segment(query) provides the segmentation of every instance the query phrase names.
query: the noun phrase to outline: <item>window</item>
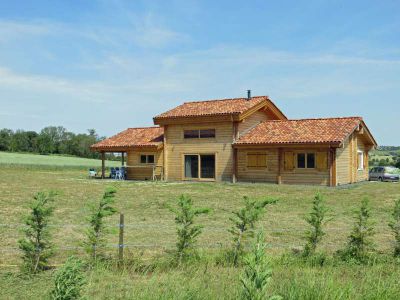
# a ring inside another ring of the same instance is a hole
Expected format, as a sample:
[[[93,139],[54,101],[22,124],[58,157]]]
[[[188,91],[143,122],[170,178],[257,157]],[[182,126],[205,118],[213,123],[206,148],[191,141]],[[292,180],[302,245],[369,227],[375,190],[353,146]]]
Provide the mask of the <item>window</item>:
[[[184,155],[184,177],[188,179],[211,179],[215,178],[215,155],[211,154],[205,154],[207,155],[199,154]]]
[[[154,155],[141,155],[140,158],[140,162],[143,164],[154,164]]]
[[[297,156],[297,168],[304,168],[311,169],[315,168],[315,153],[298,153]]]
[[[266,158],[266,154],[264,153],[248,153],[247,156],[247,167],[259,168],[263,168],[267,167]]]
[[[363,170],[364,168],[364,155],[363,151],[357,151],[357,156],[358,170]]]
[[[185,139],[202,138],[215,138],[215,129],[198,129],[196,130],[184,130],[184,137]]]

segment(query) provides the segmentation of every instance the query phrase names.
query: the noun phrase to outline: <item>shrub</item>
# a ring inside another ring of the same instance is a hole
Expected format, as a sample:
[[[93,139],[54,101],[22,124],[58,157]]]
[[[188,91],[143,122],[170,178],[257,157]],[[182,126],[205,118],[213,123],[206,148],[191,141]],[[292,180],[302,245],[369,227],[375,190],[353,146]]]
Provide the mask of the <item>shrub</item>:
[[[326,213],[328,210],[324,203],[324,199],[320,193],[317,193],[314,198],[313,203],[312,209],[308,217],[306,217],[306,221],[312,228],[306,232],[306,238],[307,242],[304,248],[303,255],[308,256],[314,254],[316,250],[318,244],[321,240],[325,233],[321,227],[326,223],[325,218]]]
[[[56,272],[54,282],[54,287],[50,294],[51,299],[58,300],[68,300],[79,299],[82,287],[85,283],[85,277],[83,271],[83,266],[82,262],[78,259],[74,257],[69,257],[63,266]]]
[[[369,252],[375,249],[371,238],[374,234],[373,224],[370,219],[371,217],[371,212],[369,206],[369,202],[367,198],[364,198],[361,202],[361,208],[356,212],[355,223],[352,231],[348,238],[348,242],[346,247],[343,251],[339,251],[342,258],[346,260],[350,259],[354,259],[359,262],[365,262]]]
[[[267,291],[271,278],[272,273],[267,257],[265,253],[266,244],[264,242],[264,236],[262,232],[259,232],[257,235],[256,240],[253,246],[251,253],[244,258],[244,264],[245,266],[243,274],[240,279],[242,290],[241,298],[249,300],[274,299],[283,299],[279,296],[275,296],[269,297]]]
[[[272,199],[263,200],[259,201],[255,200],[251,200],[245,196],[244,199],[244,207],[243,207],[237,211],[232,212],[234,217],[229,218],[233,224],[232,228],[228,230],[232,234],[233,240],[232,262],[236,266],[238,265],[239,257],[243,255],[244,251],[244,247],[243,242],[248,238],[253,237],[254,233],[255,224],[261,217],[265,211],[265,206],[272,203],[276,203],[276,200]]]
[[[178,241],[176,245],[176,252],[178,264],[189,257],[194,253],[194,247],[197,238],[201,233],[202,225],[194,225],[194,218],[202,214],[206,214],[211,210],[207,208],[194,208],[192,199],[189,196],[181,195],[178,201],[176,208],[172,207],[168,208],[175,214],[175,222],[177,225],[177,229]]]
[[[108,187],[99,203],[97,205],[91,206],[91,213],[88,219],[90,224],[90,228],[87,232],[87,239],[84,243],[85,248],[87,252],[93,260],[97,260],[99,253],[99,249],[104,246],[104,234],[106,233],[106,229],[104,223],[104,218],[115,214],[117,210],[113,207],[116,190],[114,188]]]
[[[23,253],[23,269],[29,272],[35,273],[48,268],[48,259],[52,256],[53,252],[48,226],[49,220],[53,213],[54,208],[49,204],[54,200],[55,192],[39,192],[32,198],[34,198],[30,205],[31,212],[25,219],[26,228],[24,230],[25,238],[19,240],[19,247]]]
[[[391,228],[395,239],[394,252],[394,256],[400,256],[400,199],[396,199],[392,214],[392,219],[388,224],[390,228]]]

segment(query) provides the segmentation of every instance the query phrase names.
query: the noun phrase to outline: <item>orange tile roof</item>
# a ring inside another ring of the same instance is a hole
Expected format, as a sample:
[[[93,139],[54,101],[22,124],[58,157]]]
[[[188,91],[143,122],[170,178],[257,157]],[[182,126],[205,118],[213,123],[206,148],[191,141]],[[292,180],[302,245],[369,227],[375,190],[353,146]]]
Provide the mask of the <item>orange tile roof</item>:
[[[263,101],[268,101],[272,103],[267,96],[255,96],[249,100],[246,98],[235,98],[229,99],[211,100],[201,101],[187,102],[157,116],[153,118],[156,119],[177,118],[184,117],[207,116],[229,115],[240,114],[250,109]]]
[[[317,144],[322,143],[342,143],[348,135],[350,135],[362,121],[362,117],[346,117],[342,118],[332,118],[289,120],[276,120],[266,121],[261,123],[240,137],[235,143],[236,145],[245,144],[261,144],[265,145],[269,144],[273,145],[280,144],[308,144],[313,143]]]
[[[111,137],[97,143],[91,146],[91,150],[97,151],[106,150],[112,151],[114,149],[130,147],[156,147],[163,144],[163,135],[164,131],[162,127],[145,127],[143,128],[129,128]]]

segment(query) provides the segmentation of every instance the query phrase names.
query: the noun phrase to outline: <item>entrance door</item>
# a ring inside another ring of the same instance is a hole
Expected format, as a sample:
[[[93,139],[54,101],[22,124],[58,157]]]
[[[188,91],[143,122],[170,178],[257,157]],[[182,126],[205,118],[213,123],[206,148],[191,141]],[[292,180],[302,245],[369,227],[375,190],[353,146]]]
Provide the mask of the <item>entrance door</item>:
[[[191,154],[184,156],[184,177],[187,179],[215,179],[215,154]]]

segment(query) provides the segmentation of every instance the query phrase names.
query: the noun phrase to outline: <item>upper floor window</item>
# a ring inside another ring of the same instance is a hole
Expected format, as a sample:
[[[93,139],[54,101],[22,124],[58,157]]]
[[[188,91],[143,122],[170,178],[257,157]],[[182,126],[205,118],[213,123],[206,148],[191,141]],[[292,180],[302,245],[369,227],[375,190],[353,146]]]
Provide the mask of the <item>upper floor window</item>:
[[[185,139],[198,138],[215,138],[215,129],[197,129],[195,130],[184,130],[184,137]]]
[[[154,155],[144,155],[144,154],[140,156],[140,162],[143,164],[153,164],[154,162]]]

